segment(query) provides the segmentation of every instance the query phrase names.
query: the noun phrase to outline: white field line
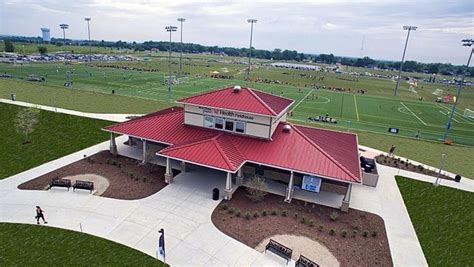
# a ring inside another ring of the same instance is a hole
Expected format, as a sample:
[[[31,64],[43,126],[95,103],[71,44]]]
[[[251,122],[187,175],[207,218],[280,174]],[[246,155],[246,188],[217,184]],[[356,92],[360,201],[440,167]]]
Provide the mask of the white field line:
[[[412,111],[402,102],[400,102],[401,104],[402,105],[414,116],[421,122],[426,126],[427,124]]]
[[[359,120],[359,116],[358,109],[357,105],[356,98],[355,94],[353,94],[354,101],[356,114],[357,120],[358,122]]]
[[[455,117],[456,115],[462,120],[464,120],[460,123],[464,123],[473,124],[472,121],[470,121],[463,116],[463,115],[456,111],[455,112]],[[447,107],[444,106],[440,104],[438,104],[438,106],[449,112],[451,112],[451,110]],[[454,120],[454,117],[453,118]]]
[[[440,110],[438,111],[445,116],[448,116],[448,114],[443,112],[444,111]],[[457,121],[455,117],[452,118],[452,119],[457,122],[459,122],[458,119]]]
[[[308,92],[295,106],[289,111],[291,112],[297,108],[314,90],[315,89],[311,89],[310,92]]]

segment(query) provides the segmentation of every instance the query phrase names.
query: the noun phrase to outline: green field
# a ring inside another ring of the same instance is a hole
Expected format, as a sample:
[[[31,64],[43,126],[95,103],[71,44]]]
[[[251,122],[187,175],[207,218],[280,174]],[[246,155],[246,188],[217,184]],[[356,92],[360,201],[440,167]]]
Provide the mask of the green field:
[[[430,266],[472,266],[474,259],[474,231],[473,227],[474,217],[472,206],[474,202],[474,193],[441,186],[435,188],[432,184],[414,180],[409,178],[398,176],[396,180],[422,248],[425,256]]]
[[[51,227],[21,224],[0,223],[0,265],[3,266],[168,266],[162,262],[141,252],[126,246],[104,239],[87,234]]]
[[[66,66],[60,63],[48,64],[33,63],[21,66],[12,64],[0,64],[0,71],[14,75],[14,80],[24,82],[24,87],[35,83],[25,81],[30,73],[46,77],[46,83],[37,83],[37,88],[56,88],[61,91],[68,90],[75,96],[73,92],[80,91],[97,92],[109,94],[114,90],[116,95],[153,100],[160,107],[170,105],[169,95],[173,100],[205,91],[233,84],[240,84],[295,99],[292,119],[296,121],[308,121],[308,117],[313,117],[328,114],[338,120],[337,127],[344,129],[361,130],[380,133],[386,133],[389,127],[400,128],[399,136],[414,137],[419,130],[419,139],[440,140],[443,135],[451,105],[434,103],[435,96],[430,95],[432,84],[427,84],[419,96],[425,94],[426,100],[421,101],[402,87],[398,98],[389,97],[393,86],[392,81],[376,78],[358,77],[358,82],[337,79],[336,74],[313,72],[313,75],[325,75],[325,82],[332,86],[350,86],[354,89],[361,88],[369,88],[367,95],[337,92],[300,86],[242,82],[244,65],[231,64],[200,59],[189,59],[185,61],[184,70],[190,73],[188,82],[174,85],[170,96],[164,81],[167,61],[161,57],[148,62],[96,62],[89,64],[74,64],[70,66],[72,72],[73,88],[66,89],[63,85],[66,75]],[[474,145],[474,120],[464,117],[459,109],[455,114],[453,124],[448,138],[458,144]],[[0,92],[4,98],[15,92],[19,101],[28,99],[22,93],[22,83],[11,83],[3,78],[0,82]],[[288,70],[261,68],[255,70],[254,76],[280,79],[281,71],[287,74]],[[211,70],[225,68],[235,75],[234,79],[216,79],[206,76]],[[474,100],[474,90],[470,87],[465,89],[459,107],[471,107]],[[106,66],[146,68],[154,68],[159,72],[150,72],[97,66]],[[292,75],[286,75],[290,84],[292,84]],[[308,82],[301,78],[296,77],[299,83]],[[55,99],[57,94],[43,96]],[[454,91],[455,87],[448,87],[448,90]],[[172,68],[176,72],[176,61]],[[308,72],[296,71],[300,74]]]
[[[17,113],[22,108],[17,106],[0,103],[0,133],[0,143],[3,144],[0,153],[0,179],[2,179],[58,158],[88,147],[103,141],[107,140],[108,134],[99,129],[111,123],[111,122],[72,116],[59,113],[41,111],[38,126],[30,136],[31,143],[27,144],[22,144],[24,140],[24,136],[17,133],[14,127],[14,120]]]

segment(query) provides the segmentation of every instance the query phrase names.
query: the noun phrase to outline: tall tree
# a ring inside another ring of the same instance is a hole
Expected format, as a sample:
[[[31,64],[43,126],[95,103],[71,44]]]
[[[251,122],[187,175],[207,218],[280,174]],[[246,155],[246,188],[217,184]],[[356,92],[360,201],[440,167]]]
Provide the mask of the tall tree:
[[[11,40],[9,39],[4,39],[4,48],[5,52],[14,52],[15,50],[15,48]]]
[[[38,46],[38,48],[37,48],[39,53],[42,55],[46,54],[47,52],[47,47],[43,46]]]
[[[15,125],[16,131],[20,134],[24,135],[25,139],[24,138],[24,143],[28,143],[30,142],[29,138],[29,134],[31,134],[39,123],[39,116],[40,110],[35,108],[21,108],[19,112],[17,114],[15,120]]]

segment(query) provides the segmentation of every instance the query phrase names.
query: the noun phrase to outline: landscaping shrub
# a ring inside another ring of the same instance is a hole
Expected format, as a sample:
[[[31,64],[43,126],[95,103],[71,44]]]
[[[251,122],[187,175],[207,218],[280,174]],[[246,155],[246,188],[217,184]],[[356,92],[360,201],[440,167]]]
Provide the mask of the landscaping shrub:
[[[122,166],[123,165],[119,162],[117,165],[117,167],[121,168]]]
[[[336,232],[335,229],[330,229],[329,234],[333,236],[334,236]]]
[[[287,210],[283,210],[281,213],[281,216],[286,217],[288,213],[288,211]]]
[[[109,159],[107,159],[106,162],[106,164],[111,164],[111,160]]]
[[[245,219],[249,220],[251,217],[250,211],[249,213],[248,210],[245,214]]]
[[[253,214],[253,217],[256,218],[260,215],[259,214],[256,210]]]
[[[294,213],[294,219],[298,219],[298,213]]]
[[[336,220],[338,216],[338,212],[334,211],[330,214],[330,218],[332,221],[336,221]]]
[[[147,178],[148,177],[144,177],[142,178],[144,183],[145,181],[146,183]]]
[[[272,209],[271,214],[272,215],[277,215],[277,210],[276,209]]]
[[[324,229],[324,226],[323,225],[319,225],[318,229],[321,233]]]
[[[240,217],[241,215],[241,211],[238,209],[235,210],[235,215],[236,217]]]
[[[302,216],[300,222],[304,224],[306,223],[306,219],[303,215],[303,218]]]
[[[112,161],[112,165],[115,166],[117,165],[117,163],[114,159],[114,161]]]
[[[358,231],[359,230],[355,229],[352,231],[352,237],[355,237],[357,235]]]
[[[369,233],[369,231],[365,230],[364,229],[363,236],[364,237],[368,237]]]
[[[132,173],[130,173],[128,174],[131,179],[135,178],[134,177],[134,174]]]
[[[235,208],[231,207],[228,209],[228,213],[231,214],[233,214],[235,212]]]
[[[255,176],[246,182],[244,186],[246,187],[247,195],[248,198],[252,201],[257,202],[263,200],[265,196],[267,193],[267,186],[265,183],[263,178],[257,175],[255,175]]]
[[[377,231],[373,231],[372,233],[372,237],[376,237],[378,235]]]
[[[221,208],[224,210],[227,210],[229,207],[227,203],[223,203],[225,204],[222,204]]]
[[[314,227],[315,224],[313,220],[310,220],[309,222],[309,226],[312,227]]]
[[[347,236],[347,232],[344,228],[341,232],[341,236],[345,238]]]
[[[262,212],[262,216],[267,216],[267,210],[263,210]]]

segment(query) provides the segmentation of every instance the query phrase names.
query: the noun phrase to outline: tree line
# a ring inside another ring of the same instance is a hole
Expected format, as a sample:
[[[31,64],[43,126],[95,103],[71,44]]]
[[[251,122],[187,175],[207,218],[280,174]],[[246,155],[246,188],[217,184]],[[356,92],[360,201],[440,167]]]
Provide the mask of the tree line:
[[[381,69],[398,70],[400,66],[400,62],[375,60],[369,57],[355,58],[336,56],[332,54],[321,54],[317,55],[304,53],[300,53],[295,50],[279,49],[269,50],[250,48],[242,48],[211,46],[206,46],[193,43],[182,43],[182,51],[185,53],[199,53],[222,54],[238,57],[247,57],[250,51],[252,57],[271,60],[302,61],[306,60],[319,63],[334,64],[338,63],[347,66],[377,68]],[[90,45],[94,46],[114,49],[128,49],[136,51],[148,51],[152,50],[165,51],[169,51],[170,43],[166,41],[146,41],[142,43],[119,41],[114,42],[101,40],[92,40]],[[410,72],[439,73],[445,75],[461,75],[466,67],[453,65],[449,63],[423,63],[415,61],[405,61],[403,65],[403,71]],[[31,43],[43,43],[41,37],[29,37],[13,36],[8,38],[0,37],[5,43],[5,52],[14,52],[13,44],[10,41],[16,42]],[[82,46],[89,45],[89,42],[85,40],[77,40],[65,39],[66,45],[77,45]],[[176,42],[171,42],[171,51],[176,52],[181,51],[181,44]],[[60,38],[52,38],[50,43],[54,45],[61,46],[64,44],[64,40]],[[468,76],[474,77],[474,68],[470,67],[467,73]],[[9,50],[7,50],[7,43],[9,43]],[[45,53],[43,47],[40,52]]]

